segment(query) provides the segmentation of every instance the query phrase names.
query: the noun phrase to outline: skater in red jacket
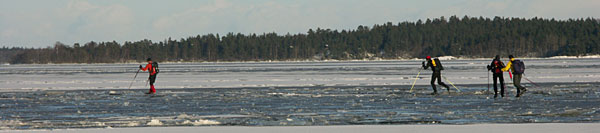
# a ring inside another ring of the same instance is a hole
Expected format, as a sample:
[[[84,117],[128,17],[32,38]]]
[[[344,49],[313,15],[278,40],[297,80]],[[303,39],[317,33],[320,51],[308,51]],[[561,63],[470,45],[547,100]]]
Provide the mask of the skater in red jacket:
[[[148,64],[144,67],[142,67],[142,65],[139,66],[141,70],[146,71],[146,69],[149,73],[149,79],[150,89],[148,93],[146,94],[152,94],[156,93],[156,89],[155,89],[154,85],[157,75],[159,71],[158,68],[158,64],[157,62],[153,62],[151,58],[148,58],[147,60]]]

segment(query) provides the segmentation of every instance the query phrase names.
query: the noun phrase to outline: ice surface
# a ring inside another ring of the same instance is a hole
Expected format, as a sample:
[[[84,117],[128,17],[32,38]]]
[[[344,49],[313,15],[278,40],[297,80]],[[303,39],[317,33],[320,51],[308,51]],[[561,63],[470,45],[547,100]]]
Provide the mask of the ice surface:
[[[393,86],[310,87],[278,87],[244,88],[164,89],[153,95],[147,95],[138,90],[47,90],[23,92],[0,92],[0,129],[94,128],[120,127],[162,126],[238,125],[243,126],[296,126],[319,125],[380,124],[460,124],[483,123],[541,123],[600,122],[600,108],[597,104],[600,100],[600,83],[539,83],[540,87],[529,86],[528,92],[522,98],[514,98],[515,92],[511,87],[507,92],[507,97],[494,99],[492,92],[486,92],[484,84],[461,87],[462,92],[444,91],[438,96],[427,95],[432,91],[425,85],[418,86],[413,93],[409,92],[409,85]],[[121,95],[109,95],[109,91],[114,91]]]
[[[163,125],[163,123],[156,119],[152,119],[151,121],[146,124],[146,125],[151,126],[158,126]]]
[[[215,125],[268,126],[342,125],[367,124],[459,124],[482,123],[543,123],[600,122],[600,82],[599,59],[578,59],[524,59],[527,66],[526,77],[540,85],[537,86],[526,81],[522,81],[529,91],[521,98],[514,98],[515,90],[506,74],[508,97],[494,99],[492,93],[487,91],[487,74],[485,68],[490,60],[443,60],[445,68],[444,75],[461,89],[461,92],[441,90],[441,95],[434,96],[426,95],[432,91],[429,85],[430,70],[423,70],[413,92],[408,91],[419,69],[420,61],[363,61],[327,62],[216,63],[162,64],[157,83],[158,94],[145,96],[145,78],[148,74],[142,71],[131,90],[126,89],[135,74],[137,64],[53,65],[18,65],[0,66],[0,129],[109,128],[155,126],[211,126]]]
[[[249,87],[330,86],[411,85],[420,68],[421,61],[410,60],[408,61],[352,61],[330,62],[273,62],[239,63],[191,63],[161,64],[161,72],[157,79],[156,86],[160,89],[195,88],[230,88]],[[0,91],[17,90],[56,90],[99,89],[126,89],[133,78],[136,71],[137,64],[109,64],[77,65],[70,64],[68,65],[20,65],[0,66]],[[582,59],[524,59],[527,68],[525,77],[535,82],[600,82],[600,59],[594,58],[584,58]],[[456,85],[487,84],[487,72],[484,67],[489,64],[490,60],[446,60],[442,62],[446,69],[442,74]],[[146,81],[148,73],[140,72],[132,87],[133,89],[148,88]],[[423,70],[416,85],[429,85],[430,70]],[[505,73],[505,79],[510,83],[509,75]],[[525,79],[523,83],[528,83]]]

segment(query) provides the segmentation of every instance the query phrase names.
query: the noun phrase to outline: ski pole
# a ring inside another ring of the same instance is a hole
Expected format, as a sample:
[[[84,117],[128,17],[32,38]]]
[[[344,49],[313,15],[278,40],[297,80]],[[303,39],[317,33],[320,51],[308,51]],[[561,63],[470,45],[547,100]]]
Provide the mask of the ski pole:
[[[487,85],[487,89],[488,93],[490,89],[490,80],[489,76],[490,78],[489,73],[491,73],[486,71],[487,75],[487,83],[488,81]]]
[[[413,83],[409,92],[413,92],[412,91],[416,82],[419,77],[420,74],[423,69],[421,68],[420,68],[418,73]]]
[[[130,89],[138,74],[140,70],[138,68],[138,70],[135,75],[133,79],[128,88],[129,89]]]
[[[457,89],[458,92],[461,92],[461,90],[459,89],[450,81],[444,76],[442,76],[445,80],[451,84],[455,89]]]
[[[523,74],[524,75],[523,78],[525,79],[536,86],[540,88],[541,88],[539,85],[525,77],[527,75]]]

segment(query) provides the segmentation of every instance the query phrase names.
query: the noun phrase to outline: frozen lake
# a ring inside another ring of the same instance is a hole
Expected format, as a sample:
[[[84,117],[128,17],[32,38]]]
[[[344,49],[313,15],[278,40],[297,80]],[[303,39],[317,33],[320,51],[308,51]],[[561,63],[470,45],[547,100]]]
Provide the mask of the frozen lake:
[[[360,61],[338,62],[284,62],[262,63],[204,63],[160,64],[161,72],[158,77],[156,84],[158,89],[200,88],[228,88],[251,87],[272,87],[353,86],[411,85],[420,68],[421,60],[417,61]],[[111,89],[126,89],[132,80],[139,64],[85,64],[81,65],[18,65],[0,66],[0,91],[28,90],[36,90]],[[600,82],[600,59],[524,59],[527,66],[526,77],[535,82],[562,82],[566,83],[581,82]],[[449,80],[458,85],[463,84],[487,84],[487,72],[485,67],[491,60],[450,60],[442,62],[446,69],[443,73]],[[132,88],[137,89],[146,88],[146,81],[148,74],[141,71]],[[420,77],[425,79],[417,80],[417,85],[427,85],[431,74],[431,70],[424,70]],[[508,73],[504,76],[508,81]]]
[[[463,91],[458,92],[454,89],[449,93],[443,90],[441,95],[434,96],[426,95],[432,91],[429,85],[430,70],[423,70],[413,93],[408,91],[419,69],[420,61],[359,61],[337,62],[285,62],[263,63],[208,63],[162,64],[157,83],[158,95],[145,95],[145,80],[147,73],[140,72],[132,90],[126,89],[135,74],[137,64],[73,65],[18,65],[0,66],[0,129],[33,129],[111,127],[228,125],[257,126],[355,125],[360,124],[461,124],[484,123],[545,123],[600,122],[600,81],[599,59],[525,59],[527,78],[537,83],[537,87],[523,80],[529,90],[522,98],[514,98],[515,91],[506,73],[508,96],[510,97],[494,99],[492,94],[487,91],[487,74],[485,68],[490,60],[460,60],[442,61],[446,69],[443,74]],[[115,91],[117,95],[109,95],[109,91]]]

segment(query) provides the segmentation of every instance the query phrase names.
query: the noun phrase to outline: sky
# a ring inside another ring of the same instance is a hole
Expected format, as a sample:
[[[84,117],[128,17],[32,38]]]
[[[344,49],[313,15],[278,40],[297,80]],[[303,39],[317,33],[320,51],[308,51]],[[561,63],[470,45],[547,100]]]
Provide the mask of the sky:
[[[343,30],[354,29],[360,25],[370,26],[390,22],[416,21],[420,19],[447,17],[455,15],[461,17],[466,15],[476,17],[492,17],[496,16],[530,18],[534,17],[553,18],[563,20],[571,18],[600,18],[600,0],[0,0],[0,46],[15,47],[47,47],[59,42],[70,45],[77,43],[112,41],[122,42],[148,39],[158,42],[169,38],[178,39],[211,33],[215,34],[240,33],[247,34],[254,33],[259,34],[273,32],[280,34],[292,34],[305,33],[310,29],[318,28]]]

